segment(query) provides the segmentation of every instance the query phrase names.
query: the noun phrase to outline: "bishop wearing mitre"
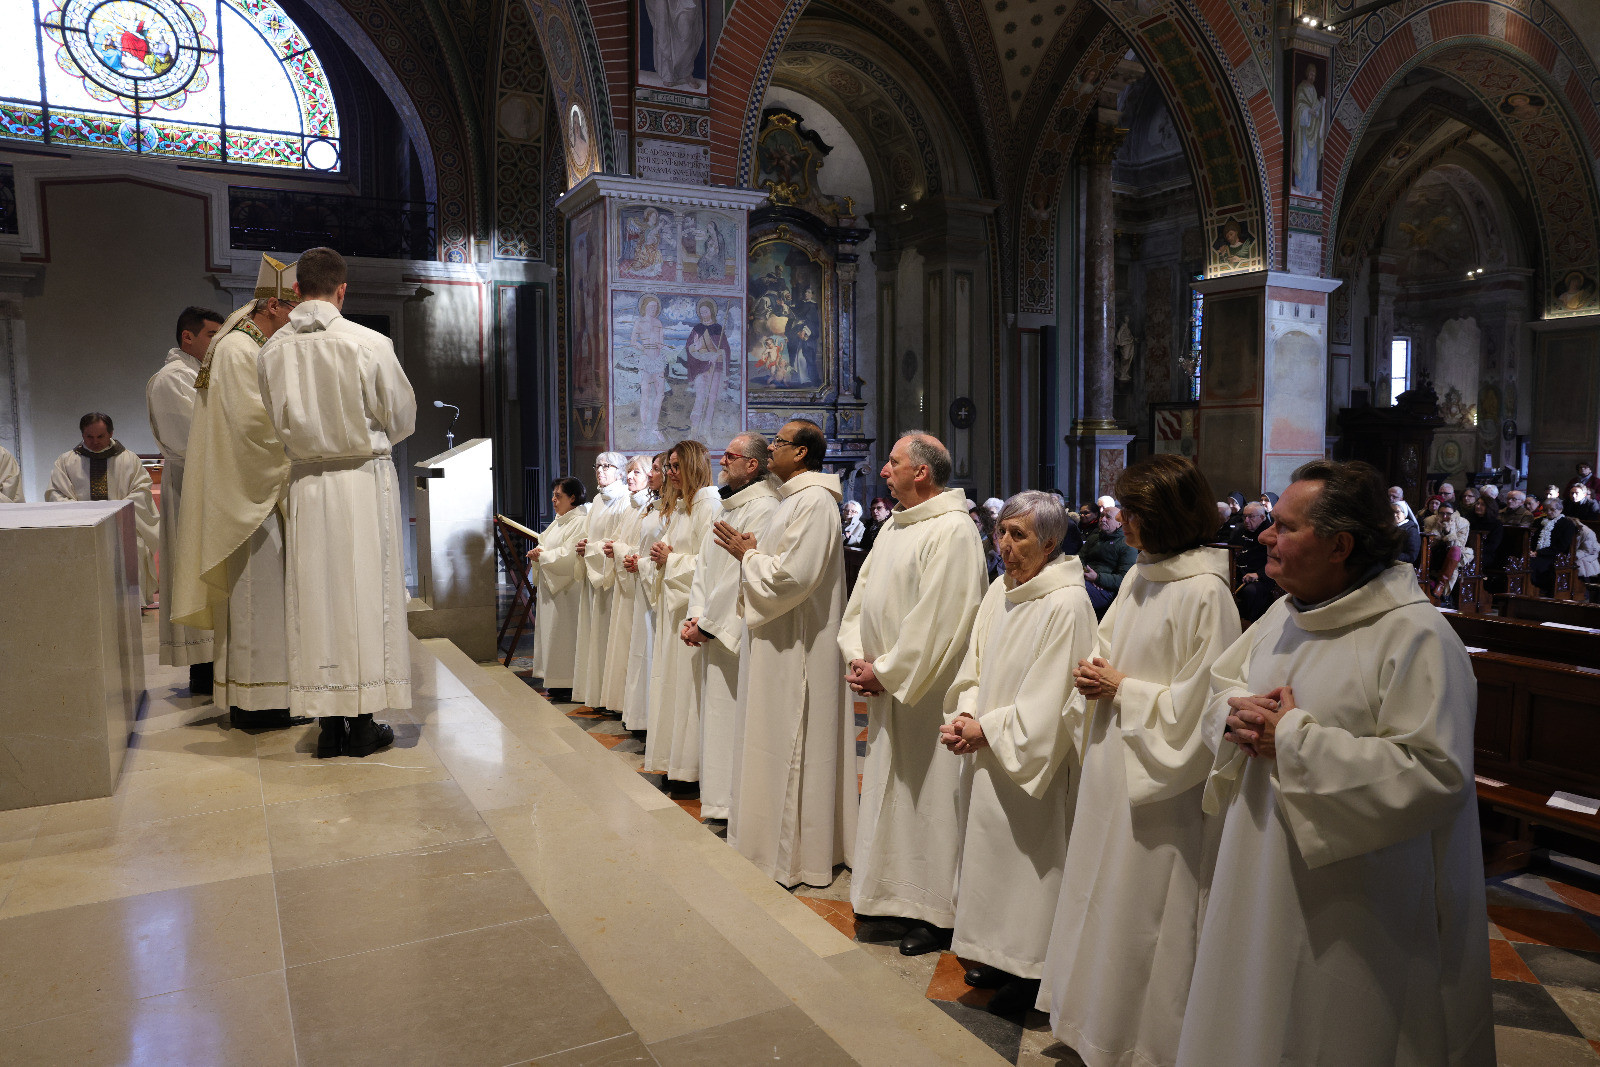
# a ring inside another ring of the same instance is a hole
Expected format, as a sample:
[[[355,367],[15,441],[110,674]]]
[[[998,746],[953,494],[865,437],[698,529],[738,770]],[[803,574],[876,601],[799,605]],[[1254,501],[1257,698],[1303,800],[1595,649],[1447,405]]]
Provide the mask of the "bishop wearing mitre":
[[[594,463],[598,492],[583,517],[584,530],[574,548],[580,560],[578,639],[574,670],[573,699],[597,709],[607,708],[602,697],[609,649],[610,618],[616,585],[616,563],[603,550],[604,543],[614,537],[632,505],[621,470],[627,459],[620,452],[608,451],[600,454]]]
[[[391,454],[392,445],[413,433],[416,397],[388,338],[341,316],[347,288],[346,264],[335,250],[319,247],[307,251],[297,260],[295,290],[301,301],[258,355],[258,372],[263,402],[290,460],[285,590],[291,711],[321,718],[317,757],[365,756],[393,742],[393,728],[374,720],[376,711],[411,706],[410,668],[399,485]]]
[[[111,416],[101,412],[89,412],[80,419],[82,443],[58,457],[53,466],[46,494],[46,501],[133,500],[140,566],[139,579],[142,601],[148,605],[157,595],[155,559],[160,537],[160,519],[153,497],[152,482],[138,455],[128,450],[114,438],[114,425]]]
[[[151,429],[163,456],[161,490],[159,505],[161,520],[158,628],[159,662],[165,665],[189,667],[191,693],[211,690],[213,640],[208,628],[193,628],[173,623],[170,615],[173,579],[177,554],[187,442],[195,403],[195,382],[207,351],[222,324],[222,317],[209,309],[190,306],[179,315],[175,330],[176,346],[170,349],[162,367],[150,378],[145,391]]]
[[[863,564],[838,634],[851,690],[867,698],[868,734],[856,846],[852,864],[851,901],[866,940],[899,941],[902,954],[917,955],[948,947],[956,913],[956,883],[963,831],[959,808],[961,763],[939,749],[945,700],[966,655],[974,618],[986,592],[987,578],[982,542],[966,510],[964,491],[946,489],[953,465],[946,446],[927,433],[913,432],[900,436],[881,472],[898,503]]]
[[[228,709],[233,727],[248,729],[280,728],[290,725],[284,554],[289,460],[263,402],[257,370],[258,354],[267,340],[286,325],[295,303],[296,267],[264,254],[252,298],[228,317],[212,342],[197,375],[194,413],[187,440],[184,500],[174,565],[172,614],[176,621],[214,631],[215,705]]]
[[[759,534],[746,533],[723,521],[715,525],[717,545],[740,560],[740,598],[748,637],[741,660],[739,686],[742,724],[727,841],[762,871],[784,886],[832,884],[834,867],[848,861],[854,847],[858,803],[855,767],[855,732],[837,641],[844,606],[843,549],[837,509],[842,493],[837,475],[822,472],[827,442],[819,426],[805,419],[787,422],[771,445],[770,471],[781,481],[779,504]]]

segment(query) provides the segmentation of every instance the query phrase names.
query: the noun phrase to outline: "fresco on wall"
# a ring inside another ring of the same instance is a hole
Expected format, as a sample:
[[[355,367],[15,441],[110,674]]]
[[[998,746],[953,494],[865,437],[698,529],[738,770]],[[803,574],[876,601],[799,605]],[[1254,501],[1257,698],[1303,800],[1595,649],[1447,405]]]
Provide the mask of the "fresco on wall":
[[[1217,226],[1212,244],[1212,264],[1226,270],[1249,267],[1257,263],[1260,257],[1256,244],[1256,239],[1247,224],[1231,216]]]
[[[817,390],[824,382],[826,282],[823,266],[803,246],[781,237],[760,242],[751,253],[748,278],[749,319],[747,360],[751,388]]]
[[[1290,79],[1291,119],[1291,150],[1289,172],[1291,193],[1311,197],[1320,197],[1322,190],[1321,165],[1323,148],[1328,127],[1325,73],[1328,65],[1325,58],[1297,51],[1290,54],[1286,76]]]
[[[571,320],[572,400],[584,437],[594,436],[598,416],[605,406],[606,379],[604,341],[605,304],[604,207],[597,204],[572,219],[569,240],[571,271],[569,293]]]
[[[1597,291],[1594,279],[1582,272],[1574,270],[1568,272],[1560,282],[1555,286],[1553,294],[1555,304],[1565,311],[1577,311],[1594,309],[1597,304]]]
[[[679,281],[675,216],[654,206],[622,207],[618,213],[618,249],[616,271],[618,278],[657,281],[670,283]]]
[[[692,438],[717,451],[744,426],[742,366],[734,354],[743,350],[742,304],[737,296],[630,290],[612,292],[611,415],[612,447],[624,451],[654,450],[681,438]]]
[[[1479,257],[1461,199],[1445,181],[1420,181],[1405,199],[1396,214],[1395,243],[1404,256],[1402,272],[1415,275],[1459,274],[1465,265],[1476,265]]]
[[[736,243],[739,225],[733,217],[721,212],[697,210],[678,217],[680,252],[683,278],[686,282],[715,285],[737,285]]]

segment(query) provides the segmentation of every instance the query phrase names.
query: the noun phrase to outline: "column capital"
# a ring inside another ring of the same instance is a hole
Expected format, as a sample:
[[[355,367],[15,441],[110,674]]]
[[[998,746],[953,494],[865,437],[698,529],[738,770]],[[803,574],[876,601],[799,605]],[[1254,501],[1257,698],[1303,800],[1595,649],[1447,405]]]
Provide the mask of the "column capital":
[[[1086,128],[1084,137],[1080,144],[1080,149],[1088,160],[1101,164],[1110,164],[1129,130],[1109,122],[1092,122]]]

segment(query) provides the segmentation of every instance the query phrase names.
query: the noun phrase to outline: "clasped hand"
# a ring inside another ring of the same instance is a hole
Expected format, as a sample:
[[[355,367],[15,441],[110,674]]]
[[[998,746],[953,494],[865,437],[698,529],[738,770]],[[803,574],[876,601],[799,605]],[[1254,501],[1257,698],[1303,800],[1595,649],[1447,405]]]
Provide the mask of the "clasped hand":
[[[1112,668],[1105,659],[1097,657],[1091,659],[1081,660],[1073,670],[1073,680],[1075,688],[1088,700],[1109,699],[1115,697],[1126,675]]]
[[[605,556],[609,558],[615,558],[614,549],[614,540],[605,540],[602,550]]]
[[[622,562],[625,569],[631,573],[637,573],[638,567],[638,556],[636,553],[625,556]]]
[[[542,546],[535,546],[526,553],[528,559],[537,562],[540,558],[542,551]]]
[[[1275,729],[1283,715],[1296,708],[1291,686],[1281,686],[1265,694],[1229,698],[1228,703],[1231,711],[1226,720],[1224,739],[1235,744],[1249,756],[1275,760]]]
[[[672,546],[663,541],[658,541],[652,545],[649,556],[652,562],[658,566],[665,566],[668,555],[672,552]]]
[[[713,533],[717,544],[736,559],[741,561],[746,552],[756,550],[756,536],[752,533],[743,533],[725,521],[717,520],[713,526]]]
[[[709,638],[700,629],[698,625],[698,617],[693,617],[686,619],[680,630],[680,639],[687,645],[691,647],[698,647],[706,643]]]
[[[886,690],[877,678],[872,662],[865,659],[855,659],[850,662],[847,668],[845,679],[850,689],[859,694],[871,696],[884,694]]]
[[[964,712],[951,723],[940,725],[940,742],[953,754],[964,755],[986,746],[988,742],[978,721]]]
[[[576,554],[581,557],[585,555],[588,542],[587,538],[579,540],[576,544],[575,547]]]

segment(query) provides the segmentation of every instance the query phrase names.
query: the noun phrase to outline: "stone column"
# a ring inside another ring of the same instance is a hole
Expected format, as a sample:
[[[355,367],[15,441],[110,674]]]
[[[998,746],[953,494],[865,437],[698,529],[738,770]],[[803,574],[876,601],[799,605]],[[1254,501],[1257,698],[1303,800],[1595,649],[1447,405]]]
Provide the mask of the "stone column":
[[[1120,432],[1113,418],[1115,307],[1115,272],[1114,219],[1112,189],[1112,161],[1127,131],[1108,123],[1093,123],[1086,132],[1086,176],[1084,346],[1084,403],[1079,432]]]

